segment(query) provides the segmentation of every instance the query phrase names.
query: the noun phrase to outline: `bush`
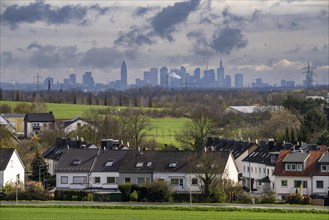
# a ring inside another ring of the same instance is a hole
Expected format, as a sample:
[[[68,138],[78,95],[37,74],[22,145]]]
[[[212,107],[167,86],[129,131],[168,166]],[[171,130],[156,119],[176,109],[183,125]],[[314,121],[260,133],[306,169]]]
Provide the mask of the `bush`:
[[[271,204],[276,203],[276,193],[271,191],[266,193],[265,193],[261,195],[260,200],[261,203]]]
[[[312,199],[311,198],[310,196],[304,196],[302,202],[302,204],[308,205],[311,204]]]
[[[146,199],[151,202],[172,202],[172,191],[166,182],[157,180],[153,182],[146,184],[145,189],[146,187]]]
[[[135,189],[130,195],[129,197],[130,201],[138,201],[138,194]]]
[[[295,194],[290,194],[286,200],[287,203],[292,204],[300,204],[302,203],[302,199],[303,199],[301,195],[298,193],[293,193]]]
[[[122,184],[120,184],[118,188],[121,193],[122,193],[123,199],[124,201],[128,201],[130,200],[130,196],[133,191],[140,191],[140,187],[136,184],[126,183]]]
[[[249,204],[253,203],[253,198],[251,194],[246,192],[242,192],[236,195],[236,199],[238,203],[244,203]]]

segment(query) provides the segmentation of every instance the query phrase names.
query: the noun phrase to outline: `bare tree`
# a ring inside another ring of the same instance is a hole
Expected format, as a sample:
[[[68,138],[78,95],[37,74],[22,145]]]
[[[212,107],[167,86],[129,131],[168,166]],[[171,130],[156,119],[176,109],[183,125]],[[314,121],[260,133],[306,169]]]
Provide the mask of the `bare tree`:
[[[207,137],[211,136],[212,132],[212,131],[215,127],[215,120],[211,111],[204,107],[199,107],[192,113],[190,121],[186,122],[180,133],[179,132],[176,136],[176,140],[183,146],[187,146],[192,148],[193,149],[202,149],[204,146],[204,142]]]
[[[145,115],[142,111],[135,109],[127,109],[119,113],[120,129],[120,135],[121,139],[127,140],[132,147],[132,148],[137,149],[141,146],[144,141],[146,137],[146,131],[151,128],[149,127],[151,126],[149,117],[145,116]]]

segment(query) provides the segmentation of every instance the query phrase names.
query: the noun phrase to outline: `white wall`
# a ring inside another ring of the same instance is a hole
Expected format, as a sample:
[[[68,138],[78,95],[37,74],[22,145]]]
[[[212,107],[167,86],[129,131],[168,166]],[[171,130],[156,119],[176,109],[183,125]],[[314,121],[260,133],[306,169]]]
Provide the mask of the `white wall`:
[[[228,177],[230,179],[236,183],[238,182],[238,175],[239,171],[237,166],[232,155],[233,154],[230,154],[227,162],[225,167],[225,171],[227,171]]]
[[[312,189],[313,187],[313,193],[320,194],[327,194],[329,190],[329,176],[313,176],[312,182],[313,186]],[[316,181],[323,181],[323,187],[321,190],[320,188],[316,188]]]
[[[255,180],[254,183],[253,188],[258,190],[262,192],[264,183],[260,186],[256,180],[259,180],[267,176],[269,176],[270,181],[270,189],[273,190],[273,184],[275,181],[275,177],[273,174],[275,167],[273,166],[266,166],[265,164],[253,163],[251,161],[251,163],[244,161],[243,164],[242,175],[245,179],[249,179],[249,175],[248,168],[250,168],[250,178]],[[249,180],[248,183],[247,183],[243,185],[249,188]],[[259,173],[259,169],[260,167],[260,171]],[[264,171],[265,168],[265,173]]]
[[[294,187],[294,181],[297,180],[303,181],[307,181],[307,188],[303,188],[303,195],[308,195],[312,194],[311,187],[311,177],[301,177],[295,176],[297,177],[285,176],[276,176],[275,179],[275,190],[278,195],[283,194],[288,195],[292,193],[296,193],[296,190],[299,194],[300,192],[300,187]],[[288,183],[287,187],[282,187],[281,184],[281,180],[287,180],[287,184]]]
[[[15,185],[17,176],[19,174],[20,183],[23,183],[24,186],[25,178],[25,169],[19,158],[17,153],[16,150],[15,150],[11,157],[7,166],[3,173],[3,179],[2,179],[0,187],[2,188],[6,183],[14,183]]]
[[[120,184],[118,181],[119,173],[117,172],[94,172],[90,174],[91,182],[90,180],[91,187],[92,187],[108,189],[117,189],[119,184]],[[107,181],[107,177],[115,177],[115,183],[113,184],[108,184]],[[100,177],[100,183],[94,183],[94,177]]]
[[[56,176],[56,188],[61,189],[83,189],[88,187],[89,182],[88,173],[57,173]],[[85,177],[87,181],[85,183],[79,184],[74,184],[73,182],[73,178],[74,176],[78,176]],[[63,176],[67,176],[68,178],[68,183],[64,184],[61,183],[61,177]]]
[[[78,120],[66,127],[65,126],[64,133],[68,134],[67,133],[73,132],[71,131],[76,131],[78,128],[78,123],[80,123],[80,126],[89,125],[89,123],[83,120],[80,119]]]

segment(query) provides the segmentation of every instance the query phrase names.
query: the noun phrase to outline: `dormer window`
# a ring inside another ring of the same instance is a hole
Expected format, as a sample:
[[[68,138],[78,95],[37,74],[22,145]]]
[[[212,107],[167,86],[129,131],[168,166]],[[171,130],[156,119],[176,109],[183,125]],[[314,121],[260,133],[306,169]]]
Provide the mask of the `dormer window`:
[[[147,162],[146,166],[149,167],[153,166],[152,165],[152,162]]]
[[[141,162],[137,162],[136,165],[137,168],[139,168],[143,167],[143,164],[145,163]]]
[[[77,160],[77,159],[73,161],[73,165],[80,165],[81,164],[81,160]]]
[[[329,172],[329,165],[321,165],[321,172]]]
[[[177,166],[177,162],[175,161],[171,161],[169,164],[169,168],[175,168]]]
[[[110,167],[113,166],[114,160],[112,159],[110,160],[108,160],[105,164],[106,167]]]
[[[303,171],[303,164],[299,163],[285,163],[285,170],[288,171]]]

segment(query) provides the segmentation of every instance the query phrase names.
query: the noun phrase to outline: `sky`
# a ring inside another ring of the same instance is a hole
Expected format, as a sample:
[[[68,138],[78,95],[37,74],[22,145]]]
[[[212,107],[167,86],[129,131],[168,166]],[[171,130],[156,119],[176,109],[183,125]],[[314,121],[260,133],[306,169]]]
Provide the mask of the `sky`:
[[[77,82],[82,81],[83,72],[91,71],[96,82],[106,83],[120,79],[120,66],[124,59],[128,69],[128,82],[133,83],[152,67],[160,68],[164,66],[173,69],[185,66],[188,73],[193,74],[194,68],[199,67],[203,70],[207,68],[217,69],[222,59],[226,74],[232,76],[237,73],[243,73],[247,86],[260,77],[265,82],[279,85],[282,79],[295,81],[300,85],[305,78],[302,68],[309,62],[316,68],[315,82],[319,84],[329,84],[329,38],[329,2],[325,0],[215,0],[190,0],[180,1],[146,0],[115,1],[107,0],[98,1],[84,0],[77,1],[57,0],[48,1],[0,0],[0,46],[1,62],[0,69],[2,82],[35,82],[37,73],[44,79],[50,75],[60,82],[71,73],[77,74]]]

